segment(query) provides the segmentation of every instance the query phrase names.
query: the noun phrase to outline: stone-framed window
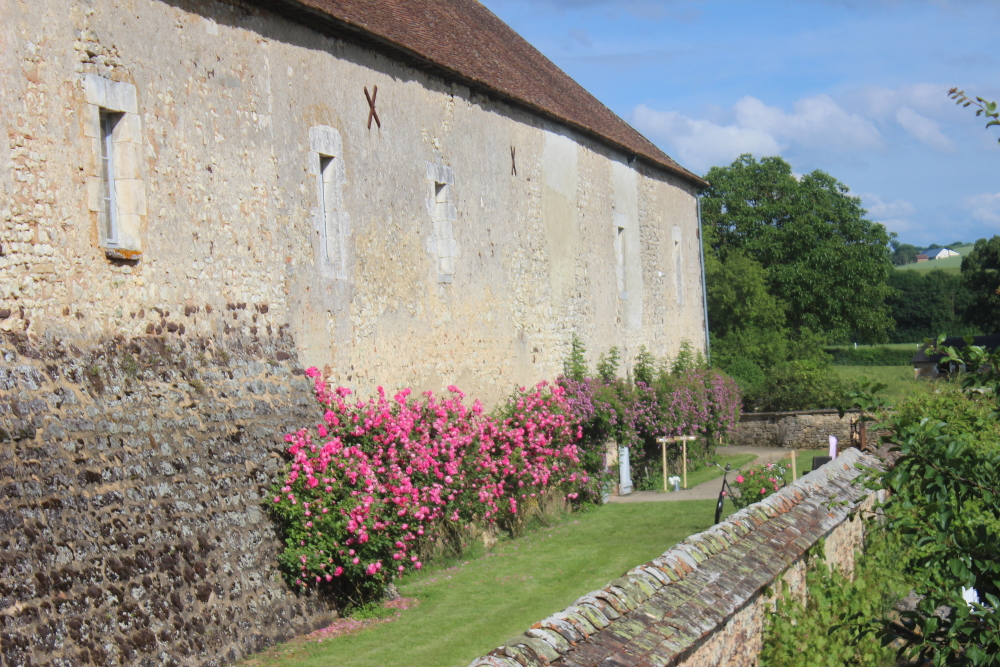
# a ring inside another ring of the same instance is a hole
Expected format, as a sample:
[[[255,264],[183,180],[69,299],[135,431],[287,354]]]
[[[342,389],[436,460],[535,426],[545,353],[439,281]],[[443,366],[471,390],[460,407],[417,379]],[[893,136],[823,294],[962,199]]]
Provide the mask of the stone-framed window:
[[[137,111],[137,95],[135,86],[129,83],[113,81],[94,74],[85,74],[83,79],[85,103],[84,134],[91,140],[92,166],[87,178],[88,186],[88,207],[96,216],[99,242],[108,257],[113,259],[136,260],[142,256],[141,234],[147,213],[145,185],[140,173],[142,143],[140,118]]]
[[[310,149],[310,162],[308,172],[314,176],[318,205],[315,210],[314,225],[319,241],[320,260],[325,268],[331,271],[337,279],[346,280],[348,276],[349,260],[349,242],[351,234],[350,218],[343,208],[343,187],[346,181],[346,174],[343,158],[342,140],[338,130],[329,126],[315,126],[309,129]]]
[[[427,202],[427,208],[433,222],[433,234],[427,239],[427,250],[434,260],[438,283],[452,283],[455,275],[455,261],[458,256],[458,244],[454,235],[454,224],[457,218],[457,211],[453,201],[454,174],[450,167],[433,163],[426,163],[426,177],[429,187]]]

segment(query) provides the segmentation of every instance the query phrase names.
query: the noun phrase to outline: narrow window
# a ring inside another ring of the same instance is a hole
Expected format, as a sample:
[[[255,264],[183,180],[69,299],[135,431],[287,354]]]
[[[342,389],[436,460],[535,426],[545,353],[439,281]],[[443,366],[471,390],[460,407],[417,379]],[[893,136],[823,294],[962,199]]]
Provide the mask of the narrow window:
[[[334,177],[335,173],[333,157],[322,155],[318,156],[320,160],[320,174],[322,186],[322,193],[320,202],[324,252],[325,258],[328,262],[334,262],[339,256],[337,244],[338,236],[336,227],[337,223],[335,193],[333,189],[335,185]]]
[[[434,205],[435,233],[437,240],[438,270],[439,282],[452,283],[454,272],[454,256],[453,216],[450,212],[450,195],[448,183],[434,182],[434,189],[435,196]]]
[[[119,238],[118,229],[118,208],[115,187],[115,164],[113,134],[122,114],[101,110],[100,115],[100,135],[101,163],[100,168],[101,188],[100,215],[102,231],[107,247],[117,247]]]
[[[614,243],[616,259],[616,272],[617,284],[620,300],[628,300],[628,292],[626,288],[625,244],[625,228],[620,226],[616,226],[616,234]]]
[[[682,306],[684,289],[683,282],[683,273],[682,234],[679,226],[674,226],[672,231],[673,249],[673,255],[675,274],[676,303]]]

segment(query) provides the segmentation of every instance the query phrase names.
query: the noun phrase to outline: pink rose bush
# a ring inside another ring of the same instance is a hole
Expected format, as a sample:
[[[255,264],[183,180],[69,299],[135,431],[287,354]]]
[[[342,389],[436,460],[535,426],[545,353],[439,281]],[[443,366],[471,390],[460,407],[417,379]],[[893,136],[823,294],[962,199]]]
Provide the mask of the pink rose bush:
[[[591,480],[581,467],[577,443],[581,436],[578,420],[568,407],[563,388],[543,382],[531,389],[520,389],[495,415],[486,414],[478,400],[466,405],[464,393],[452,385],[443,399],[428,392],[415,399],[407,388],[388,398],[382,388],[367,402],[351,400],[351,389],[329,387],[314,367],[306,372],[314,381],[316,396],[324,411],[322,423],[285,435],[291,462],[285,478],[273,486],[268,504],[286,532],[286,547],[279,561],[298,587],[378,591],[393,578],[421,568],[421,547],[430,539],[452,528],[476,524],[504,524],[517,516],[523,500],[556,491],[575,501]]]
[[[743,468],[731,487],[735,493],[730,496],[735,508],[740,509],[759,501],[784,487],[786,483],[785,477],[787,469],[776,463],[769,463],[755,465]]]

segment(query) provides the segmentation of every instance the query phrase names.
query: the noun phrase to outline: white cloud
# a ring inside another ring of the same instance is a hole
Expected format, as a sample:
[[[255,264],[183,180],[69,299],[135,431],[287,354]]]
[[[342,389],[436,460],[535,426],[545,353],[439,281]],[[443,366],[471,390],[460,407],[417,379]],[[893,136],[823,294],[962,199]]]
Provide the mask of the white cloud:
[[[732,110],[733,124],[722,124],[700,119],[693,119],[673,111],[661,112],[644,105],[636,106],[631,115],[631,123],[639,130],[661,145],[681,163],[696,171],[703,172],[714,165],[728,164],[742,153],[752,153],[758,156],[779,154],[793,147],[825,152],[844,152],[874,150],[882,147],[882,136],[870,121],[858,115],[847,112],[825,94],[796,101],[791,113],[765,104],[759,99],[748,96],[737,101]]]
[[[980,222],[985,223],[1000,224],[1000,193],[991,194],[989,193],[984,193],[971,196],[966,198],[961,202],[964,208],[969,211],[973,218]]]
[[[746,128],[755,129],[803,147],[840,151],[871,150],[882,146],[882,136],[871,121],[857,114],[849,113],[826,94],[797,100],[793,106],[794,111],[790,114],[777,107],[768,106],[758,99],[748,96],[739,100],[734,107],[738,125]]]
[[[868,213],[867,218],[882,224],[889,230],[899,233],[913,232],[916,227],[911,217],[917,213],[917,209],[911,202],[903,200],[886,201],[874,193],[860,193],[861,200]]]
[[[908,107],[901,107],[896,114],[896,120],[910,136],[930,147],[943,152],[954,152],[956,149],[953,141],[941,132],[936,122],[914,111]]]
[[[758,130],[729,125],[723,126],[704,120],[695,120],[673,111],[661,112],[640,104],[633,110],[631,122],[637,129],[668,148],[670,153],[682,164],[702,174],[714,165],[728,164],[744,152],[759,155],[774,155],[781,152],[782,147],[774,137]]]
[[[885,201],[876,194],[868,193],[863,193],[860,196],[864,205],[868,212],[869,216],[874,219],[907,217],[916,213],[916,209],[914,205],[908,201],[904,200]]]

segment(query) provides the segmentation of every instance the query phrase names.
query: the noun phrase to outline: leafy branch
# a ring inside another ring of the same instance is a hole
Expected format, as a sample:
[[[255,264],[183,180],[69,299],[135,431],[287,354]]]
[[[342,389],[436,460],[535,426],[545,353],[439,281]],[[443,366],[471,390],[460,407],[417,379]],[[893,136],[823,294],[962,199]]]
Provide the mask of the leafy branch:
[[[948,95],[958,105],[965,107],[973,106],[977,107],[976,116],[984,116],[989,119],[986,125],[987,128],[996,125],[1000,125],[1000,112],[997,111],[997,103],[993,101],[989,101],[981,97],[970,98],[964,91],[954,87],[949,90]]]

